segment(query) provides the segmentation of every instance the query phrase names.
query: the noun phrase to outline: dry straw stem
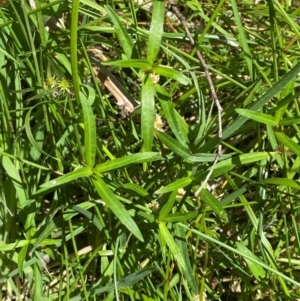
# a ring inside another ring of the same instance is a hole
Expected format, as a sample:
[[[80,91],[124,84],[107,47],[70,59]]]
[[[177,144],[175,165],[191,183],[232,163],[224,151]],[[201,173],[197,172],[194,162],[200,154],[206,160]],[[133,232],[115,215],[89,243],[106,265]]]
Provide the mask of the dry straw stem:
[[[216,158],[213,163],[212,167],[204,180],[197,191],[193,194],[197,197],[201,191],[208,181],[220,157],[222,153],[222,112],[223,110],[218,99],[214,85],[210,74],[208,66],[205,61],[199,50],[197,48],[196,53],[199,60],[204,69],[205,75],[207,79],[211,93],[212,98],[217,108],[218,114],[218,136],[219,140]],[[191,42],[192,46],[195,46],[195,42],[190,32],[185,18],[176,6],[173,0],[169,0],[172,9],[180,21],[190,42]]]
[[[104,60],[100,50],[96,48],[90,48],[89,51],[91,61],[95,67],[94,71],[96,75],[99,79],[105,86],[115,98],[119,107],[121,111],[121,115],[125,117],[129,114],[133,112],[134,110],[139,104],[127,91],[115,77],[101,64],[101,60]]]

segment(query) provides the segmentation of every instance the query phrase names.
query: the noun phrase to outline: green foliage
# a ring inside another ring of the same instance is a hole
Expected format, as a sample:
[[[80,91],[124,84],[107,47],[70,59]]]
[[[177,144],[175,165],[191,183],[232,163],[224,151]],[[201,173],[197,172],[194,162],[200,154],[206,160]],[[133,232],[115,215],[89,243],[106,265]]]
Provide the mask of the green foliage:
[[[298,253],[300,249],[298,201],[300,157],[299,142],[300,138],[299,79],[299,26],[297,20],[299,10],[295,4],[276,0],[255,4],[251,1],[179,1],[174,4],[182,13],[196,45],[192,47],[184,27],[166,1],[92,1],[88,0],[32,2],[10,1],[1,3],[0,16],[0,154],[1,158],[0,223],[0,299],[59,300],[264,300],[295,300],[300,298]],[[195,51],[200,51],[205,59],[222,107],[222,155],[213,169],[210,179],[198,196],[195,192],[212,168],[218,145],[218,113],[211,97],[211,90]],[[125,92],[129,95],[118,99]]]

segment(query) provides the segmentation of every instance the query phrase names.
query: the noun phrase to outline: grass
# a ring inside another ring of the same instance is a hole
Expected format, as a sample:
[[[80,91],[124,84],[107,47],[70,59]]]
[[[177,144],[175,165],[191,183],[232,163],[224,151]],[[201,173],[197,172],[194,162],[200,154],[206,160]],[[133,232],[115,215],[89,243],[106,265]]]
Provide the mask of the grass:
[[[0,67],[1,135],[0,232],[1,300],[210,300],[300,300],[299,267],[299,196],[300,137],[299,82],[299,9],[297,4],[281,1],[207,1],[203,3],[194,0],[176,3],[196,43],[190,43],[183,25],[170,6],[162,1],[152,1],[152,6],[131,0],[127,2],[77,0],[70,2],[60,0],[30,3],[10,0],[0,4]],[[222,154],[214,167],[219,141],[218,111],[211,95],[212,88],[216,90],[222,109]],[[208,82],[196,50],[202,54],[213,82],[213,87]],[[212,168],[208,182],[203,182]]]

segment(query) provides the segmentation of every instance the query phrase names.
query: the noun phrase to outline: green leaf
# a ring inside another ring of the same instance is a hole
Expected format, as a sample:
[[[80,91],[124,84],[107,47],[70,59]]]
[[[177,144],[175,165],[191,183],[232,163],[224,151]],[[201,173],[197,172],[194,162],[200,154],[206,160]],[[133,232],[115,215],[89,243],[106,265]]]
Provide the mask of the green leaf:
[[[192,289],[194,295],[197,295],[199,291],[198,292],[198,287],[195,278],[196,278],[192,268],[190,258],[191,258],[190,254],[189,249],[190,244],[186,241],[186,232],[183,228],[176,226],[175,227],[175,231],[176,237],[180,238],[181,239],[176,239],[176,243],[179,248],[184,260],[186,268],[183,270],[183,274],[188,283]]]
[[[217,164],[214,170],[215,171],[220,168],[229,167],[240,166],[242,165],[260,161],[268,158],[275,155],[275,152],[252,152],[254,153],[250,153],[244,154],[227,159],[218,163]]]
[[[80,0],[81,3],[87,6],[88,6],[93,9],[98,10],[101,14],[105,14],[107,11],[103,8],[104,7],[92,1],[88,0]]]
[[[24,163],[25,164],[33,167],[39,169],[46,171],[49,171],[49,168],[42,165],[37,164],[37,163],[26,160],[22,158],[19,158],[6,152],[5,153],[1,147],[0,148],[0,154],[1,156],[5,156],[14,160],[17,160]]]
[[[147,268],[146,268],[133,273],[119,280],[116,284],[118,289],[127,288],[133,285],[137,282],[148,276],[150,274],[156,271],[157,269],[158,268],[152,266]],[[107,292],[111,291],[115,288],[115,284],[114,283],[103,286],[102,287],[102,283],[99,285],[94,285],[92,289],[91,290],[87,292],[87,295],[91,297]],[[68,300],[71,301],[80,301],[85,299],[84,295],[82,294],[83,295],[78,295]]]
[[[190,228],[186,225],[178,222],[178,226],[183,228],[194,233],[195,234],[201,239],[206,241],[213,245],[215,244],[216,245],[221,247],[225,249],[227,253],[232,252],[243,257],[248,259],[261,266],[272,273],[272,274],[277,275],[281,277],[291,283],[292,283],[298,287],[300,287],[300,283],[295,280],[287,276],[275,269],[257,259],[252,257],[247,254],[245,254],[236,249],[235,249],[227,244],[223,243],[223,242],[203,233],[195,229],[191,228]]]
[[[186,269],[185,262],[180,251],[180,250],[175,242],[173,237],[166,226],[164,222],[159,222],[159,224],[160,234],[166,243],[175,259],[181,269],[185,270]]]
[[[16,168],[16,167],[8,157],[4,156],[2,158],[2,165],[12,182],[16,190],[17,196],[18,196],[19,204],[19,205],[21,209],[24,205],[27,199],[26,195],[26,191],[23,185],[23,183],[20,176],[20,170]]]
[[[250,110],[257,111],[259,110],[278,93],[291,81],[292,81],[295,76],[299,73],[300,69],[300,63],[299,61],[295,67],[294,67],[288,72],[277,82],[259,99],[252,105],[249,108]],[[242,116],[240,116],[228,127],[224,130],[223,135],[223,139],[226,139],[233,135],[247,120],[249,118]]]
[[[90,167],[93,167],[95,163],[96,151],[96,125],[94,116],[93,111],[91,105],[88,100],[81,91],[80,93],[80,99],[82,107],[83,116],[84,122],[84,130],[85,152],[85,157],[86,161]]]
[[[216,156],[216,154],[199,153],[197,154],[193,154],[193,155],[188,157],[187,160],[194,163],[195,162],[213,162],[215,160]],[[231,155],[227,154],[229,155],[224,154],[226,155],[222,155],[219,159],[219,161],[221,161],[226,159],[231,158]]]
[[[78,99],[80,96],[80,79],[78,69],[78,51],[77,47],[78,41],[78,25],[80,0],[74,0],[72,3],[71,17],[70,36],[70,48],[71,64],[71,68],[69,67],[70,63],[65,54],[61,54],[59,58],[59,61],[61,61],[70,73],[72,75],[74,92],[77,100],[78,105],[80,103]]]
[[[72,209],[76,211],[85,216],[88,220],[92,222],[99,231],[102,231],[104,227],[100,220],[93,214],[90,212],[79,206],[73,206]]]
[[[126,60],[108,61],[102,62],[101,61],[102,65],[114,66],[124,68],[138,68],[144,70],[142,71],[147,71],[152,69],[152,65],[151,64],[148,60],[142,59],[132,59],[130,60]]]
[[[93,173],[93,169],[90,167],[83,167],[78,169],[77,169],[69,173],[52,180],[40,185],[41,188],[32,195],[33,198],[42,194],[45,194],[58,188],[63,185],[65,185],[80,178],[87,177],[91,176]]]
[[[284,186],[294,188],[300,190],[300,184],[297,182],[291,179],[283,178],[270,178],[268,179],[262,180],[256,183],[266,184],[270,184],[278,186]]]
[[[255,111],[243,109],[235,109],[238,114],[245,117],[249,118],[253,120],[267,125],[274,126],[278,126],[278,122],[275,117],[272,116],[267,114]]]
[[[199,214],[198,211],[191,211],[193,212],[180,213],[176,213],[167,215],[166,217],[160,218],[158,219],[161,221],[163,221],[167,223],[171,223],[182,222],[195,219]]]
[[[157,268],[153,266],[152,266],[145,268],[135,272],[119,280],[117,285],[119,289],[120,288],[125,287],[129,287],[133,285],[137,282],[143,279],[149,275],[151,273],[152,273],[157,270]]]
[[[258,257],[251,252],[243,243],[237,242],[236,241],[237,250],[247,256],[243,256],[243,258],[246,261],[249,268],[253,274],[255,278],[259,281],[261,281],[263,277],[264,278],[266,274],[265,270],[260,266],[262,265],[257,264],[251,260],[247,259],[250,257],[251,259],[255,259],[256,261],[260,261]]]
[[[133,183],[125,183],[127,184],[122,184],[123,187],[127,189],[129,189],[136,192],[138,194],[142,196],[148,196],[149,194],[149,192],[145,189],[137,184]]]
[[[31,255],[39,246],[40,246],[42,242],[54,232],[56,228],[56,224],[51,220],[51,222],[50,220],[44,230],[40,233],[33,246],[30,252]]]
[[[159,219],[160,221],[164,221],[164,219],[169,213],[172,209],[175,202],[176,201],[177,191],[173,191],[170,195],[166,203],[164,204],[159,213]]]
[[[122,158],[118,158],[98,165],[94,168],[95,171],[101,173],[120,168],[128,166],[132,164],[137,164],[146,162],[150,162],[158,160],[161,160],[162,158],[158,153],[154,152],[146,152],[142,153],[139,153],[126,156]]]
[[[36,131],[35,136],[35,140],[37,144],[38,144],[41,149],[44,143],[45,137],[45,133],[43,128],[39,127]],[[41,157],[41,153],[34,147],[32,147],[30,151],[30,154],[33,160],[35,161],[39,161],[40,157]]]
[[[161,75],[167,78],[170,78],[176,80],[180,83],[184,85],[190,85],[191,83],[190,79],[181,72],[176,70],[171,67],[165,66],[156,66],[154,67],[153,68],[153,73],[156,74]]]
[[[23,265],[25,261],[27,255],[28,245],[29,247],[29,242],[28,240],[28,244],[24,245],[21,249],[18,255],[18,269],[19,275],[22,279],[23,277]]]
[[[65,69],[67,70],[70,75],[72,75],[71,67],[70,62],[68,58],[65,53],[57,52],[56,53],[57,61],[61,64],[62,64]]]
[[[230,194],[220,200],[220,204],[223,206],[225,206],[231,203],[246,192],[247,190],[247,188],[246,187],[242,187],[239,189],[234,191]]]
[[[116,29],[115,32],[117,35],[119,41],[127,58],[131,58],[133,53],[133,49],[134,45],[133,46],[132,38],[129,36],[128,31],[123,25],[119,17],[111,7],[105,4],[105,8]]]
[[[176,193],[178,189],[188,186],[192,181],[193,180],[189,177],[185,177],[180,179],[179,179],[174,182],[169,184],[166,186],[159,189],[155,191],[155,194],[161,194],[169,192],[176,191]]]
[[[93,169],[90,167],[82,167],[75,170],[48,182],[41,185],[40,186],[40,187],[45,188],[55,187],[59,186],[64,185],[73,181],[77,180],[79,178],[91,176],[93,173]]]
[[[141,122],[142,130],[143,146],[142,148],[143,152],[147,152],[151,151],[152,147],[154,130],[155,112],[155,103],[154,98],[155,92],[154,88],[153,83],[149,75],[145,77],[142,85],[141,98]]]
[[[189,158],[191,155],[189,149],[181,144],[176,140],[165,133],[157,130],[156,129],[155,134],[163,144],[164,144],[171,150],[183,158]]]
[[[176,111],[168,93],[164,88],[158,85],[155,86],[157,92],[157,96],[159,100],[162,107],[163,112],[173,133],[179,142],[185,147],[187,147],[188,138],[187,133],[179,120],[183,118],[178,114],[176,114]]]
[[[253,69],[253,62],[252,53],[249,48],[248,41],[245,34],[245,30],[239,9],[235,0],[231,0],[231,8],[234,15],[234,19],[236,23],[237,28],[239,35],[239,41],[242,47],[244,55],[248,68],[248,72],[252,81],[255,76]]]
[[[45,152],[35,140],[31,130],[32,128],[30,124],[31,116],[31,112],[34,110],[36,110],[38,105],[40,105],[40,102],[29,109],[25,117],[25,129],[28,139],[34,148],[40,153],[51,157],[48,153]],[[54,158],[54,159],[58,160],[55,158]]]
[[[152,13],[151,24],[150,28],[148,44],[147,49],[147,59],[152,65],[156,59],[160,49],[163,31],[164,21],[165,8],[165,4],[164,1],[153,1],[152,4],[153,4]]]
[[[200,193],[200,199],[206,203],[212,210],[214,212],[221,218],[227,220],[228,218],[226,211],[224,209],[218,200],[209,192],[205,189],[202,189]]]
[[[122,204],[117,197],[104,181],[98,176],[94,176],[93,181],[93,183],[99,195],[107,205],[110,209],[116,216],[124,225],[135,237],[141,241],[144,241],[143,237],[139,229],[134,221],[129,214],[129,213]]]
[[[286,117],[278,123],[280,124],[278,125],[287,125],[300,124],[300,117]]]
[[[18,248],[24,247],[24,246],[28,245],[28,240],[20,240],[18,241],[13,243],[7,244],[3,243],[5,242],[0,241],[0,251],[3,252],[15,250]]]
[[[300,157],[300,147],[298,143],[297,143],[287,136],[282,132],[275,132],[275,137],[276,135],[277,140],[299,157]]]
[[[37,264],[39,263],[34,263],[33,267],[34,273],[34,279],[35,283],[34,288],[34,300],[37,300],[46,301],[43,297],[43,283],[42,278],[41,265]]]

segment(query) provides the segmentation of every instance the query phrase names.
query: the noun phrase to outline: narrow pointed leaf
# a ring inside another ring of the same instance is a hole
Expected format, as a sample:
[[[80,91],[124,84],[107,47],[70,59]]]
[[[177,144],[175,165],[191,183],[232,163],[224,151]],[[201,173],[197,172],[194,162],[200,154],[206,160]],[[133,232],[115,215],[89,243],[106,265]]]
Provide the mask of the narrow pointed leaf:
[[[147,51],[147,58],[150,63],[153,64],[157,57],[158,53],[160,49],[163,31],[164,21],[165,8],[165,4],[164,1],[159,0],[161,1],[153,1],[152,3],[153,5],[151,23],[149,37]]]
[[[35,192],[30,198],[34,198],[38,196],[43,195],[50,192],[55,190],[61,186],[65,185],[76,180],[80,178],[87,177],[91,176],[93,173],[93,169],[90,167],[84,167],[73,171],[65,175],[59,177],[43,184],[39,187],[41,188]]]
[[[185,142],[188,142],[187,132],[185,130],[182,126],[180,120],[181,116],[179,116],[176,113],[173,102],[171,100],[169,95],[166,90],[162,87],[158,85],[156,85],[157,96],[159,100],[162,107],[163,112],[173,133],[179,142],[185,147],[187,147],[187,143]]]
[[[76,211],[85,216],[88,220],[92,222],[99,231],[102,231],[104,226],[102,224],[98,218],[93,214],[87,210],[81,207],[77,206],[73,206],[72,209]]]
[[[45,188],[56,186],[58,186],[66,184],[78,179],[78,178],[87,177],[91,175],[92,175],[93,171],[91,167],[82,167],[59,177],[55,179],[41,185],[40,187]]]
[[[128,57],[126,58],[130,58],[132,57],[133,49],[133,45],[132,38],[129,36],[128,31],[123,25],[119,17],[111,7],[107,5],[104,5],[105,9],[107,12],[114,25],[116,30],[115,32],[126,56]]]
[[[226,211],[224,209],[218,200],[209,192],[205,189],[202,189],[200,193],[200,196],[201,200],[205,202],[212,210],[214,212],[221,218],[226,220],[227,219],[228,219]]]
[[[173,223],[182,222],[195,219],[199,214],[199,212],[197,211],[191,211],[193,212],[179,213],[170,214],[163,218],[159,218],[160,221],[163,221],[167,223]]]
[[[300,183],[297,182],[291,179],[283,178],[269,178],[271,179],[267,179],[257,182],[259,183],[266,184],[270,184],[278,186],[284,186],[294,188],[298,190],[300,190]]]
[[[188,157],[187,160],[191,162],[213,162],[215,160],[216,156],[216,154],[209,154],[203,153],[199,153],[197,154],[193,154],[193,155]],[[231,157],[231,155],[225,155],[227,154],[220,156],[219,161],[221,161],[227,159]]]
[[[236,112],[240,115],[248,118],[261,123],[272,126],[278,126],[278,122],[275,117],[272,116],[267,114],[255,111],[243,109],[236,109]]]
[[[158,153],[154,152],[146,152],[142,153],[139,153],[126,156],[122,158],[118,158],[98,165],[95,167],[95,171],[100,173],[105,172],[116,169],[128,166],[132,164],[136,164],[141,163],[154,161],[162,159],[162,158]]]
[[[193,292],[196,296],[198,293],[198,288],[193,271],[190,259],[191,258],[189,250],[188,243],[186,240],[186,232],[183,228],[176,226],[175,230],[176,236],[180,238],[181,239],[176,239],[176,243],[179,248],[184,260],[186,268],[183,271],[184,276],[192,289]]]
[[[154,135],[155,108],[155,103],[154,98],[155,92],[154,88],[153,83],[150,76],[146,76],[142,85],[141,113],[142,136],[143,140],[143,152],[147,152],[151,151]]]
[[[173,237],[166,226],[164,222],[159,222],[159,227],[161,236],[162,236],[169,248],[176,261],[181,269],[186,269],[184,260],[180,251],[180,250],[175,242]]]
[[[163,132],[157,131],[155,131],[156,136],[158,137],[160,141],[164,144],[171,150],[183,158],[188,158],[191,156],[190,152],[188,148],[182,145],[176,140],[170,136]]]
[[[131,190],[142,196],[148,196],[149,194],[149,193],[146,189],[142,187],[137,184],[133,183],[125,183],[127,184],[123,184],[122,186],[127,189]]]
[[[295,67],[294,67],[288,72],[277,82],[258,100],[252,105],[249,108],[250,110],[257,111],[259,110],[278,93],[299,73],[300,69],[300,63],[299,61]],[[243,116],[239,116],[227,129],[224,130],[223,135],[223,139],[226,139],[233,135],[247,120],[248,118]]]
[[[261,261],[248,255],[249,254],[244,254],[238,250],[218,240],[195,229],[191,228],[190,229],[187,225],[180,223],[177,225],[185,229],[194,233],[202,239],[212,244],[214,244],[223,248],[228,252],[232,252],[243,257],[248,259],[259,265],[265,269],[278,276],[283,278],[284,279],[288,282],[292,283],[298,287],[300,287],[300,286],[299,282],[287,276],[286,275]]]
[[[285,125],[300,124],[300,118],[298,117],[286,117],[278,123],[281,125]]]
[[[282,132],[275,132],[275,135],[279,142],[281,143],[289,149],[295,154],[300,157],[300,147],[298,143],[297,143],[293,140],[287,136]]]
[[[32,133],[32,128],[30,124],[31,116],[31,112],[35,109],[36,109],[39,104],[37,104],[29,109],[25,117],[25,131],[27,135],[27,137],[30,142],[35,149],[40,153],[51,157],[51,155],[45,152],[36,141]]]
[[[123,205],[119,200],[117,197],[104,181],[98,176],[94,176],[93,181],[94,185],[99,195],[107,205],[110,209],[129,231],[137,238],[141,241],[144,241],[143,237],[139,229],[134,221],[131,217],[128,212]]]
[[[81,97],[80,98],[82,108],[84,123],[84,135],[85,153],[85,157],[86,161],[90,167],[93,167],[95,163],[96,151],[96,126],[95,119],[91,105],[88,100],[81,91],[80,93]]]
[[[149,275],[149,274],[154,272],[157,268],[152,266],[147,268],[146,268],[133,273],[119,280],[116,285],[119,289],[123,288],[127,288],[131,286],[135,283],[141,280]],[[113,290],[115,286],[114,284],[110,284],[103,287],[97,287],[97,286],[92,289],[90,293],[90,296],[95,296],[105,292],[108,292]],[[83,300],[84,296],[80,296],[70,299],[70,301],[79,301]],[[89,296],[89,291],[88,294]]]
[[[20,207],[24,207],[23,206],[27,200],[25,188],[23,187],[23,183],[20,176],[20,172],[9,158],[3,155],[2,160],[2,165],[12,182],[15,188],[19,202]]]
[[[159,219],[160,221],[164,221],[165,218],[169,213],[172,209],[176,200],[177,192],[178,191],[173,191],[170,195],[166,203],[164,204],[159,213]]]
[[[220,168],[232,166],[233,167],[260,161],[268,158],[276,154],[274,153],[276,152],[257,152],[255,153],[250,153],[244,154],[237,156],[233,157],[229,159],[224,160],[218,163],[217,164],[214,170],[216,170]]]
[[[115,67],[128,68],[138,68],[146,71],[152,69],[152,66],[149,61],[148,61],[144,59],[132,59],[130,60],[124,60],[110,61],[102,62],[102,65],[115,66]]]
[[[166,186],[161,188],[156,191],[155,190],[155,194],[161,194],[169,192],[176,191],[181,188],[188,186],[192,181],[193,180],[189,177],[185,177],[180,179],[175,181],[176,182],[171,183]]]
[[[244,257],[243,257],[247,263],[248,266],[251,271],[256,279],[259,281],[261,281],[263,277],[264,278],[266,274],[265,270],[261,267],[262,266],[257,264],[252,260],[248,260],[248,257],[251,257],[251,259],[255,259],[255,260],[259,261],[259,258],[248,249],[243,243],[238,242],[236,243],[237,247],[237,250],[242,253],[248,255]]]
[[[153,73],[164,76],[164,77],[173,79],[184,85],[188,85],[192,83],[191,82],[190,79],[181,72],[176,70],[171,67],[165,66],[157,66],[153,68]]]

